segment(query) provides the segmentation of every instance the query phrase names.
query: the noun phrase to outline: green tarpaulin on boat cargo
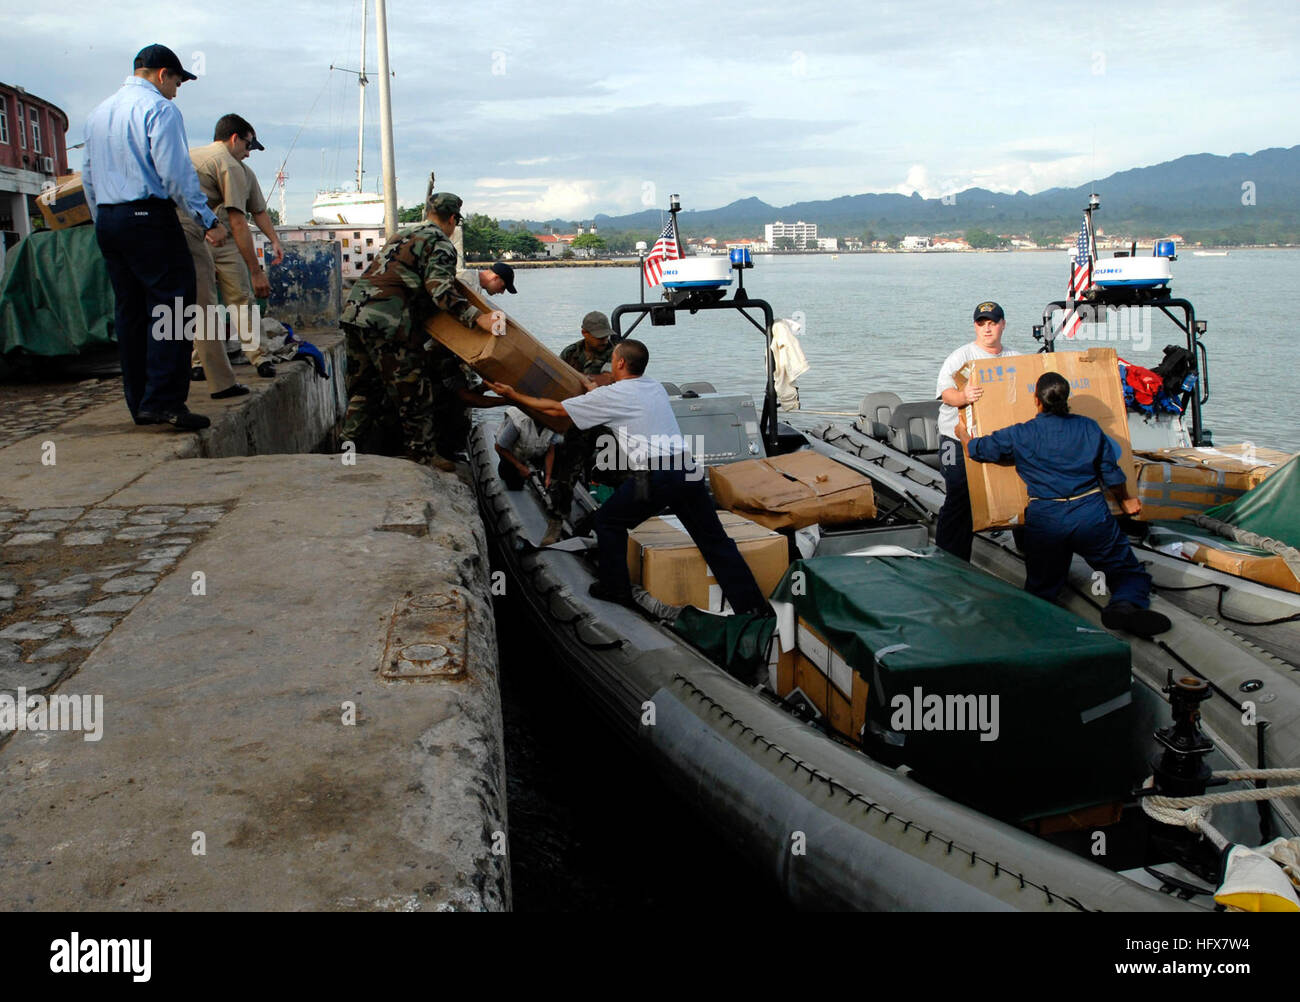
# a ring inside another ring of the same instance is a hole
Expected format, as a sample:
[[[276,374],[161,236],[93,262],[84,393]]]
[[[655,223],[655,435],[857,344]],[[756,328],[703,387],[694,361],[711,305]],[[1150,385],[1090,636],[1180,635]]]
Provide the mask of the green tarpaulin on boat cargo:
[[[41,356],[75,355],[90,346],[115,343],[113,333],[114,296],[105,263],[97,244],[93,226],[83,225],[63,230],[35,232],[7,252],[5,271],[0,289],[0,356],[18,350]]]
[[[770,644],[776,620],[766,613],[749,613],[738,615],[716,615],[686,605],[673,623],[673,630],[702,652],[706,657],[727,670],[736,677],[746,682],[757,681],[761,670],[766,668]]]
[[[1300,548],[1300,454],[1292,458],[1261,483],[1230,503],[1208,509],[1204,514],[1243,530],[1278,540],[1292,547]]]
[[[910,765],[918,779],[957,799],[1009,820],[1020,821],[1125,799],[1135,781],[1134,766],[1142,758],[1132,730],[1130,645],[1070,613],[932,547],[911,556],[828,556],[793,562],[771,599],[781,614],[783,602],[869,685],[866,745],[877,758]],[[804,655],[827,658],[813,641]]]

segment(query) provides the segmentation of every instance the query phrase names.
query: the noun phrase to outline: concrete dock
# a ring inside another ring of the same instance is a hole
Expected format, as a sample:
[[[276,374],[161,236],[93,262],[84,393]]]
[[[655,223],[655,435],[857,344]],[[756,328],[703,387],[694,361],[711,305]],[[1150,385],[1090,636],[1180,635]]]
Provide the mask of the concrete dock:
[[[238,369],[253,394],[218,404],[194,383],[190,407],[213,418],[213,427],[199,434],[133,426],[120,397],[2,445],[0,456],[0,744],[0,907],[10,910],[265,909],[497,910],[510,907],[502,724],[485,540],[471,491],[458,477],[392,458],[309,452],[328,440],[343,407],[341,342],[334,334],[310,336],[331,361],[331,379],[321,379],[304,363],[290,363],[272,381]],[[21,688],[28,695],[27,719],[6,726],[3,709]],[[31,714],[61,698],[65,730]],[[71,696],[87,712],[71,722]]]

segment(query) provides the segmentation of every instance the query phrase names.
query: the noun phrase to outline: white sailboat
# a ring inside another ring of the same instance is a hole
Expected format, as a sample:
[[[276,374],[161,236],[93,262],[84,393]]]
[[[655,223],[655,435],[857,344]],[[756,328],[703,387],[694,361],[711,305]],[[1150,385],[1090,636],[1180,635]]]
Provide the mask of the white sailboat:
[[[363,192],[364,157],[365,88],[369,81],[366,75],[366,1],[362,0],[361,44],[360,49],[358,143],[355,190],[317,191],[312,208],[312,222],[320,224],[362,226],[383,226],[385,221],[384,197],[380,194]]]

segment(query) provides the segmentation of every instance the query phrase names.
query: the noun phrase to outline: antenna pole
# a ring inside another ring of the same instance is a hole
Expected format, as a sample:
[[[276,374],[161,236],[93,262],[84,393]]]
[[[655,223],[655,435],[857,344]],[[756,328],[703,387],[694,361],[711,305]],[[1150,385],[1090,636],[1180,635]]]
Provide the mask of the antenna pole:
[[[356,189],[357,193],[363,192],[363,172],[365,101],[365,87],[368,82],[365,71],[366,47],[366,0],[362,0],[361,43],[360,51],[358,148],[356,180]]]

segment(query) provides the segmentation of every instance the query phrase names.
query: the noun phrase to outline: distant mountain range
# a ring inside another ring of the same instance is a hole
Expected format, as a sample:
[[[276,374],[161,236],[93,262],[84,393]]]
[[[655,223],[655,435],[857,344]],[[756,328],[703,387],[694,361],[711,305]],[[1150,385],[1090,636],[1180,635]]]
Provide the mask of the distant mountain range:
[[[753,196],[716,209],[680,212],[678,219],[682,236],[736,237],[761,235],[763,224],[775,221],[816,223],[825,236],[857,236],[869,230],[877,235],[958,231],[976,227],[999,233],[1065,234],[1074,230],[1090,193],[1098,192],[1102,202],[1097,224],[1109,233],[1216,231],[1272,236],[1300,230],[1300,146],[1225,156],[1198,154],[1151,166],[1122,171],[1097,182],[1073,188],[1054,188],[1032,195],[1019,191],[1012,195],[972,187],[946,199],[894,194],[862,194],[774,207]],[[594,218],[599,231],[659,231],[663,214],[658,208],[621,216],[598,215]],[[551,226],[567,231],[570,221],[525,224],[543,233]]]

